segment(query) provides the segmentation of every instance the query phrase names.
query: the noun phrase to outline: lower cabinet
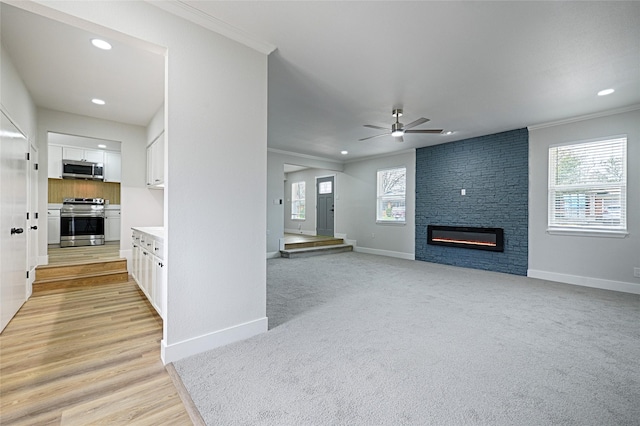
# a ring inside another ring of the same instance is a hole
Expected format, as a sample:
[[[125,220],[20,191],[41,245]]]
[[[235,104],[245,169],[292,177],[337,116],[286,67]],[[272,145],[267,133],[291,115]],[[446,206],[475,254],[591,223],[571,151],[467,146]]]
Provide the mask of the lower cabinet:
[[[151,304],[158,313],[163,319],[166,307],[163,272],[165,266],[162,257],[162,238],[156,235],[147,234],[136,229],[132,229],[132,276]]]
[[[121,214],[120,210],[106,210],[105,215],[105,241],[120,241],[121,219]]]
[[[47,223],[47,244],[60,244],[60,209],[50,210],[52,209],[48,210]]]

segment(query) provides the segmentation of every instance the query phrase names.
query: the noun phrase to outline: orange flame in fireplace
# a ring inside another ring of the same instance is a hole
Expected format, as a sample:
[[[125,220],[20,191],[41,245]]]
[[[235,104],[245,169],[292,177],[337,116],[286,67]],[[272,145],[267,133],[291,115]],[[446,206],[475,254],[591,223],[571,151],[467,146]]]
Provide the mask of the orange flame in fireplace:
[[[451,243],[471,245],[475,245],[488,246],[495,247],[497,243],[485,241],[462,240],[461,240],[450,238],[445,238],[439,237],[437,238],[432,238],[432,241]]]

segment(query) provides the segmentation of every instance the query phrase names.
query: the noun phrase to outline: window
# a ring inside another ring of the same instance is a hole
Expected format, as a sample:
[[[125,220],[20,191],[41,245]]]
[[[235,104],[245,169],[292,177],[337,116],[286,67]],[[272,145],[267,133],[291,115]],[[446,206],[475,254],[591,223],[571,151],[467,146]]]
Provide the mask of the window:
[[[305,182],[305,181],[292,183],[291,210],[291,219],[305,220]]]
[[[406,167],[403,167],[381,170],[377,172],[377,210],[376,218],[377,222],[384,222],[405,223],[406,175]]]
[[[583,142],[549,147],[548,224],[550,230],[603,231],[626,231],[626,153],[627,141],[626,136],[622,136]]]

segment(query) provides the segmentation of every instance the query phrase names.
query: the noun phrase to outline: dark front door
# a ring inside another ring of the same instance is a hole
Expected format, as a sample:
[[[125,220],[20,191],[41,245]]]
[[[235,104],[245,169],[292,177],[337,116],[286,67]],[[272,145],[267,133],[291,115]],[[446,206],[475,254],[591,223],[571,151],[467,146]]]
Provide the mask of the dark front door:
[[[317,205],[317,229],[316,231],[317,235],[328,236],[334,237],[334,177],[325,177],[321,178],[318,178],[316,183]]]

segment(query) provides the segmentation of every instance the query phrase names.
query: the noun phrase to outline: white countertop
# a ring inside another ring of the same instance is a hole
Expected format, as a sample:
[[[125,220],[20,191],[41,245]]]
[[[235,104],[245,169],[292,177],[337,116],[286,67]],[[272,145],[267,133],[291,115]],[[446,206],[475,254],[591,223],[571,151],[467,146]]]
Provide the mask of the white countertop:
[[[164,239],[164,236],[165,232],[164,227],[133,227],[130,229],[137,231],[153,236],[157,238]]]

